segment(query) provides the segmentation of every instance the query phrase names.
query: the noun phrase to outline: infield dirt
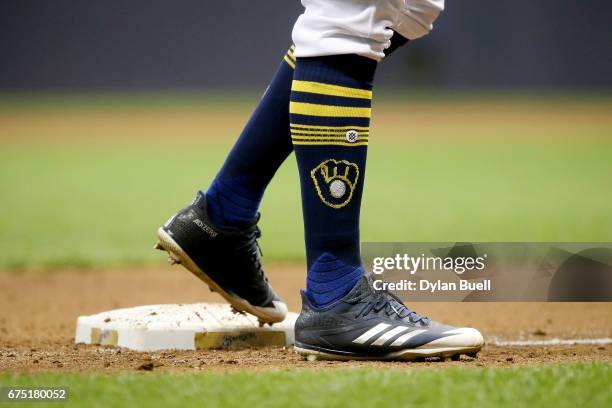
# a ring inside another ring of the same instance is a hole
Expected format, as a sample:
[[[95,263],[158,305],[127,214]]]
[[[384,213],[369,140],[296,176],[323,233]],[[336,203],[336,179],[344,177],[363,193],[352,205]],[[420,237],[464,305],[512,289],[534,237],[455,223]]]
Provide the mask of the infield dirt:
[[[217,350],[211,351],[143,353],[97,346],[75,345],[73,339],[77,316],[96,313],[116,308],[147,304],[170,303],[222,302],[221,298],[180,267],[156,267],[151,269],[77,270],[25,272],[0,272],[0,371],[23,372],[46,371],[93,372],[110,372],[130,370],[163,370],[180,371],[207,370],[284,370],[318,368],[343,368],[359,366],[420,367],[525,365],[543,363],[601,361],[612,362],[612,344],[540,346],[498,346],[494,343],[500,340],[588,339],[612,337],[612,307],[605,303],[417,303],[408,305],[420,312],[445,323],[475,327],[483,332],[488,343],[476,359],[464,357],[459,361],[403,363],[305,361],[290,349],[239,350],[235,351]],[[293,264],[275,264],[266,269],[275,288],[286,301],[292,311],[299,311],[299,290],[305,281],[303,267]]]

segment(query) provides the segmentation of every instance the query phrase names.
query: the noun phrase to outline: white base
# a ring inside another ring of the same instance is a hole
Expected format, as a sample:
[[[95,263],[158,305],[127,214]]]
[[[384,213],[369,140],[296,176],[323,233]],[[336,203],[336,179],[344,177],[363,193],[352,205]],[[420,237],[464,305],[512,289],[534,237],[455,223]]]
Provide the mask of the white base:
[[[123,347],[138,351],[216,349],[233,349],[247,347],[278,347],[294,345],[294,325],[298,314],[289,312],[284,321],[270,326],[260,327],[256,317],[246,314],[234,314],[228,304],[216,304],[200,303],[187,305],[179,304],[151,305],[113,310],[89,316],[80,316],[77,320],[75,343],[96,344]]]

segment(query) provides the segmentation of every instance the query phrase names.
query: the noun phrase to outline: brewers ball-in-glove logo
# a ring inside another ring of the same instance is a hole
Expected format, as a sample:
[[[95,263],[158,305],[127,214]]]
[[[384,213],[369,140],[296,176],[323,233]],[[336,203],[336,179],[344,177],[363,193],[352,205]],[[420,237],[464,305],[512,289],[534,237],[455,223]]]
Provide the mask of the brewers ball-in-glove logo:
[[[329,159],[316,166],[310,173],[320,199],[327,205],[337,209],[346,206],[351,200],[358,181],[359,173],[359,169],[356,164],[343,160],[339,161],[333,159]]]

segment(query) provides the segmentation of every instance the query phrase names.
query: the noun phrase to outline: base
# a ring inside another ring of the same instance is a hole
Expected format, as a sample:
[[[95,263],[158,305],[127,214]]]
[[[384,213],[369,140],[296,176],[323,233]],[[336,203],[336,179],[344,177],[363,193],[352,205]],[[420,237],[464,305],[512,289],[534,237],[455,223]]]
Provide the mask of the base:
[[[256,317],[246,314],[235,314],[228,304],[198,303],[185,305],[181,304],[151,305],[113,310],[89,316],[80,316],[77,320],[75,342],[122,347],[138,351],[217,349],[235,349],[249,347],[281,347],[294,345],[294,325],[298,314],[289,312],[285,321],[260,328]]]

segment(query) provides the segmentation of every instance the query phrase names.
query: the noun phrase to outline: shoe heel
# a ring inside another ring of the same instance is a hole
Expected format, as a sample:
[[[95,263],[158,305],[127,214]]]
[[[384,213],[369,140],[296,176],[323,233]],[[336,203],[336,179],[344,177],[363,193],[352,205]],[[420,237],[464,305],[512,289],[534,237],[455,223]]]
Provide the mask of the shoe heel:
[[[154,244],[154,249],[163,251],[167,252],[168,256],[168,263],[171,265],[183,264],[182,260],[181,251],[177,244],[167,236],[167,234],[161,227],[158,231],[158,239],[155,245]]]

